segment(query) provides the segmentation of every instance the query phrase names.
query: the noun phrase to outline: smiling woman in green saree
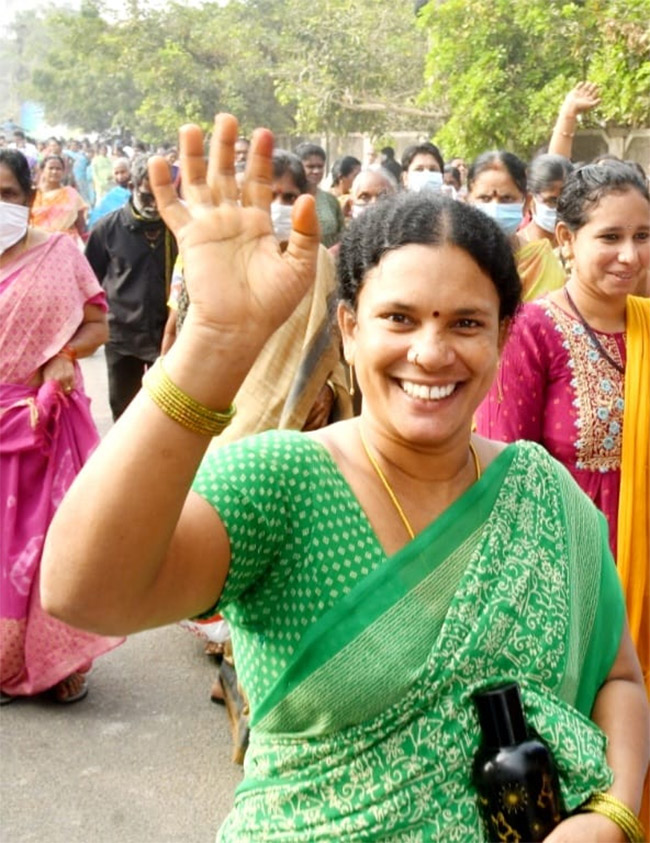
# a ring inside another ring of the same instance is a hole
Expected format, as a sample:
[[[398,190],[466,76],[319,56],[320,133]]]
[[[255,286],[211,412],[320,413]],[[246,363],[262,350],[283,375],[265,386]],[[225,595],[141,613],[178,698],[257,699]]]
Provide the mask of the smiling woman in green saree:
[[[300,299],[313,274],[318,241],[313,202],[306,196],[295,207],[290,245],[282,257],[270,235],[270,134],[256,132],[249,159],[245,208],[236,207],[232,159],[238,125],[224,114],[217,120],[207,177],[197,127],[186,128],[180,137],[187,205],[179,204],[162,163],[154,163],[150,179],[165,220],[179,240],[192,304],[181,337],[88,464],[54,519],[44,561],[42,590],[47,610],[78,626],[116,635],[219,610],[229,619],[241,682],[251,703],[251,741],[233,811],[220,832],[221,841],[458,840],[482,839],[471,770],[480,735],[471,695],[477,690],[514,679],[520,685],[526,716],[556,756],[566,808],[572,812],[600,791],[611,794],[628,817],[638,809],[648,754],[648,711],[602,518],[560,465],[533,443],[500,444],[471,435],[472,415],[489,388],[521,288],[509,246],[492,221],[472,208],[444,199],[407,195],[376,206],[350,226],[341,247],[339,322],[347,361],[354,366],[363,395],[362,416],[312,433],[272,430],[201,457],[231,412],[224,412],[264,342]],[[547,841],[628,839],[614,820],[593,810],[561,821]]]

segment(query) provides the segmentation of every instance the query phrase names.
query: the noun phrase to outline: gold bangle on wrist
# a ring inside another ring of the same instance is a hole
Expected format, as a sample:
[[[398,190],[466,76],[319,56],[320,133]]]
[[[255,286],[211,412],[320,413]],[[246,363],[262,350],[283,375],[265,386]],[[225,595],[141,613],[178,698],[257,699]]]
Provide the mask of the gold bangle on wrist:
[[[646,838],[643,826],[636,815],[627,805],[617,798],[606,793],[595,793],[577,810],[581,812],[595,812],[608,818],[618,825],[631,843],[644,843]]]
[[[143,378],[143,387],[154,403],[169,417],[189,430],[203,435],[216,436],[220,433],[231,423],[236,411],[235,406],[231,405],[225,412],[212,410],[189,396],[174,384],[165,371],[163,365],[163,358],[159,357]]]

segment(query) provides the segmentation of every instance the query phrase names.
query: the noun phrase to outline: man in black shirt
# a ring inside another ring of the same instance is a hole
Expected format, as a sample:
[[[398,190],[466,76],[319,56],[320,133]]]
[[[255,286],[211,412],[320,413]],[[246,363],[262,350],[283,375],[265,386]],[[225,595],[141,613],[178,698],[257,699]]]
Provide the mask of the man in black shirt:
[[[124,206],[100,219],[91,231],[86,250],[86,256],[108,297],[110,337],[105,349],[108,372],[110,406],[114,420],[120,416],[140,388],[143,374],[159,355],[161,341],[167,316],[167,301],[172,270],[178,251],[175,239],[160,217],[148,178],[146,157],[133,161],[131,173],[133,189],[131,200]]]
[[[387,146],[381,149],[381,165],[384,169],[388,170],[395,179],[399,186],[401,182],[402,166],[395,160],[395,151],[391,146]]]

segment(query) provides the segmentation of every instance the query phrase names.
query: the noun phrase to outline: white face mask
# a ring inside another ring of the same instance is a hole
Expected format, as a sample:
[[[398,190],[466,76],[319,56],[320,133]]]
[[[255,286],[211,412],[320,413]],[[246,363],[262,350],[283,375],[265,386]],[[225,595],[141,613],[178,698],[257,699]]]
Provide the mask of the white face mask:
[[[359,217],[371,206],[368,204],[360,204],[354,203],[351,208],[351,215],[354,220]]]
[[[288,241],[292,229],[291,218],[293,205],[285,205],[278,202],[273,202],[270,207],[271,211],[271,218],[275,236],[279,243]]]
[[[442,173],[438,171],[423,170],[421,171],[415,170],[409,172],[407,176],[407,182],[408,190],[415,192],[428,191],[439,192],[443,184],[443,177]]]
[[[532,215],[533,221],[543,230],[549,233],[554,233],[557,220],[557,209],[547,206],[540,198],[534,197],[534,209]]]
[[[27,230],[30,210],[27,206],[4,202],[0,202],[0,254],[4,254],[7,250],[18,242],[21,238],[25,236]]]

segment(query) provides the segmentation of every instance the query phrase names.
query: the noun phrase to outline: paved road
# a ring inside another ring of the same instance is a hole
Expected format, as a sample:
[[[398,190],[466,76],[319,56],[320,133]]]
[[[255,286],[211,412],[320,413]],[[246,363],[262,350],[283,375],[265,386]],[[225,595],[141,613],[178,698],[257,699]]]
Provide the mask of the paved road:
[[[230,761],[230,739],[224,709],[210,702],[209,691],[215,673],[212,659],[203,655],[201,644],[188,633],[174,626],[131,636],[124,645],[97,660],[90,679],[91,691],[84,701],[66,708],[44,699],[18,700],[0,709],[0,843],[210,843],[231,804],[242,771]],[[92,411],[103,435],[110,426],[103,356],[100,352],[83,362],[87,390],[93,401]]]

